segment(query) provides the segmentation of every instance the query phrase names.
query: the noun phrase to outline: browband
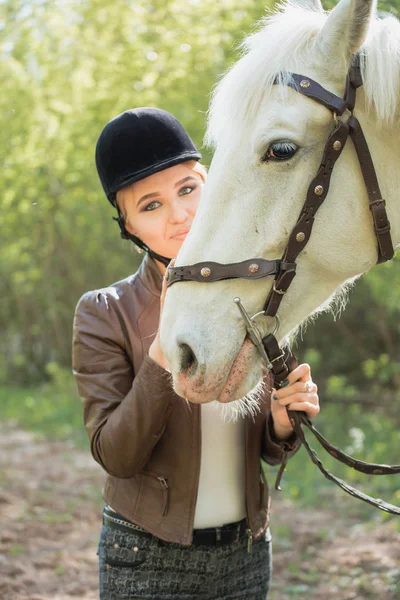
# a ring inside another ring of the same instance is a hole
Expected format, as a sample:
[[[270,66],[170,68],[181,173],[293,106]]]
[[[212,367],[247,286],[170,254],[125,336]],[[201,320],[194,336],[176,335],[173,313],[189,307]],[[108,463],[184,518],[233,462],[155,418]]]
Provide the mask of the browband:
[[[166,279],[168,287],[177,282],[186,281],[209,282],[231,279],[259,279],[268,276],[275,275],[281,271],[292,270],[296,268],[295,264],[282,262],[281,260],[267,260],[259,258],[236,263],[226,264],[222,264],[215,262],[203,262],[188,266],[169,267],[166,274]]]

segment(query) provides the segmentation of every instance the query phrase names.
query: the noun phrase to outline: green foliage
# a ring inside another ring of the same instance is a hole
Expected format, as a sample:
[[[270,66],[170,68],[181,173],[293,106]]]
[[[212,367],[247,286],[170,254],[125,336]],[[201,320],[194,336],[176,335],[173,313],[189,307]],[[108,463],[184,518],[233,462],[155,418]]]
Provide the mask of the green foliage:
[[[2,216],[0,266],[0,331],[0,381],[37,382],[46,378],[46,364],[53,360],[67,367],[70,363],[71,324],[75,305],[81,294],[89,289],[105,286],[135,271],[140,261],[131,243],[119,239],[117,225],[111,222],[113,211],[102,191],[94,165],[95,143],[105,123],[118,113],[136,106],[159,106],[175,114],[188,129],[197,145],[201,147],[210,92],[218,77],[238,55],[233,46],[265,11],[265,4],[247,0],[201,0],[141,0],[114,3],[104,0],[54,2],[7,0],[0,3],[0,161],[2,165],[0,184],[0,204]],[[204,163],[208,164],[212,156],[204,149]]]
[[[76,386],[70,370],[60,368],[56,363],[50,363],[47,370],[50,379],[38,386],[25,388],[14,386],[0,386],[0,421],[12,421],[22,427],[45,434],[48,438],[60,440],[69,440],[79,447],[88,448],[89,444],[88,438],[83,426],[82,408],[81,403],[76,391]]]
[[[132,244],[121,240],[111,217],[114,213],[104,196],[94,165],[94,147],[101,129],[110,118],[131,107],[150,105],[168,109],[185,124],[197,145],[201,148],[210,91],[219,77],[238,57],[238,41],[254,29],[254,24],[265,12],[266,3],[247,0],[139,0],[113,3],[105,0],[51,2],[39,0],[3,0],[0,4],[0,161],[3,167],[0,182],[1,234],[0,271],[0,383],[0,416],[58,437],[71,437],[85,444],[80,405],[70,373],[72,320],[75,304],[84,291],[104,286],[135,271],[140,260]],[[346,311],[335,322],[330,315],[322,315],[297,344],[298,360],[310,363],[319,388],[327,436],[337,443],[349,444],[350,427],[367,427],[367,441],[363,448],[371,460],[389,461],[388,449],[398,447],[397,431],[400,401],[400,325],[399,312],[400,284],[400,260],[379,266],[358,282]],[[290,483],[291,494],[311,500],[310,471],[316,468],[300,454],[290,466],[298,477]],[[400,0],[378,3],[381,10],[397,13]],[[205,165],[211,161],[211,153],[203,147]],[[326,9],[334,4],[326,0]]]
[[[102,127],[110,118],[132,106],[149,105],[161,106],[176,115],[189,130],[197,145],[201,146],[210,91],[220,75],[238,58],[238,42],[256,26],[256,22],[265,12],[265,4],[247,0],[201,0],[143,0],[115,4],[101,0],[90,0],[84,3],[5,0],[1,5],[0,40],[3,49],[0,55],[0,158],[3,168],[0,183],[0,203],[2,211],[2,250],[0,254],[1,335],[0,346],[0,382],[36,383],[48,379],[47,364],[54,361],[68,369],[70,365],[72,317],[77,300],[84,291],[106,285],[135,271],[140,260],[132,245],[121,240],[111,218],[113,211],[103,194],[93,162],[94,146]],[[326,315],[308,330],[305,343],[300,344],[299,356],[312,364],[315,375],[330,389],[336,383],[331,377],[346,378],[346,397],[354,397],[354,389],[398,389],[400,381],[400,364],[395,354],[399,344],[399,319],[400,275],[398,262],[377,267],[358,285],[346,314],[335,323]],[[206,165],[212,159],[207,149],[203,148]]]

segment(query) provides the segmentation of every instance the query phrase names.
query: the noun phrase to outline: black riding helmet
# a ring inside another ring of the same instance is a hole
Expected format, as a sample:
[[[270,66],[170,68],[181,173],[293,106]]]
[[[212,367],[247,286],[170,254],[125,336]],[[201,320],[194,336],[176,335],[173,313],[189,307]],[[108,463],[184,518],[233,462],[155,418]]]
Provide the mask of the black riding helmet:
[[[129,239],[152,256],[167,266],[171,259],[160,255],[154,252],[141,240],[127,231],[123,217],[116,202],[116,192],[124,187],[160,171],[189,160],[200,160],[201,156],[187,132],[178,120],[168,112],[157,108],[143,107],[126,111],[112,119],[104,128],[97,142],[95,155],[98,174],[108,200],[118,210],[118,218],[113,218],[119,223],[122,239]]]

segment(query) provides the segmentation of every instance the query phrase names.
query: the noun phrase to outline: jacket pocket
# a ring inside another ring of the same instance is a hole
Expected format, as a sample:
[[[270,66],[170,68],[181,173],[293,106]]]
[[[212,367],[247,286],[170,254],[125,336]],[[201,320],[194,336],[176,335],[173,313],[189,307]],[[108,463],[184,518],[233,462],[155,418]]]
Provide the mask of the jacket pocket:
[[[169,500],[170,490],[167,477],[148,471],[141,471],[140,475],[141,479],[141,483],[138,501],[136,505],[136,511],[139,516],[146,516],[146,518],[150,518],[154,521],[160,516],[167,516],[169,509]]]

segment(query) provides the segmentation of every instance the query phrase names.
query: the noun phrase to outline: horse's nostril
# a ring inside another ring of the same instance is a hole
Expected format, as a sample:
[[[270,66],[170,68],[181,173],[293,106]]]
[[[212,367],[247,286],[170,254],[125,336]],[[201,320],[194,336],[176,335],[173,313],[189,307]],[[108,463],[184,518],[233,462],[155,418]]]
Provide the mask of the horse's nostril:
[[[184,343],[180,343],[179,347],[181,359],[181,372],[187,372],[191,371],[192,373],[196,370],[197,366],[197,360],[195,355],[190,346]]]

